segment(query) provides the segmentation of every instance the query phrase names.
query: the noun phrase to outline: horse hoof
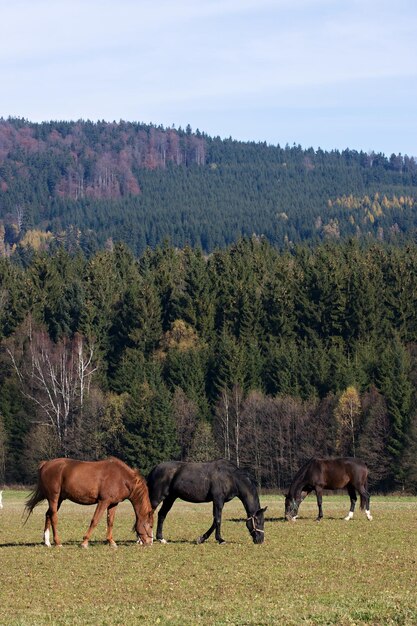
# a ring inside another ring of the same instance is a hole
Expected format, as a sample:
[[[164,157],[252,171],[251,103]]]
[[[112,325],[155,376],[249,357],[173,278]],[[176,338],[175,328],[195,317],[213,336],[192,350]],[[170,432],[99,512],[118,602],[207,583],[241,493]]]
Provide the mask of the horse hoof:
[[[202,537],[197,538],[196,543],[196,544],[200,545],[200,544],[204,543],[205,539],[205,538],[201,536]]]
[[[226,541],[222,539],[218,541],[219,545],[225,545],[226,543]]]
[[[64,546],[60,543],[58,544],[56,544],[56,548],[61,548]]]
[[[117,546],[116,542],[112,541],[110,543],[109,541],[109,546],[112,548],[117,549],[118,546]]]
[[[88,548],[88,543],[82,543],[81,546],[81,548],[86,549]]]
[[[167,540],[166,540],[163,538],[159,539],[158,538],[158,542],[162,544],[166,544],[168,543]]]

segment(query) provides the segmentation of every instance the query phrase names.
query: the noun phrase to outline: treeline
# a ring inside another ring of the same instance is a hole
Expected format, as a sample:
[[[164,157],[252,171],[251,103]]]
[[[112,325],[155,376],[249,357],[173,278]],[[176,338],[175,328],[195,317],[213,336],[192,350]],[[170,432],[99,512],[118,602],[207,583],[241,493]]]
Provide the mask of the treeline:
[[[113,453],[146,472],[156,463],[169,458],[203,460],[222,455],[253,469],[260,486],[285,488],[298,465],[314,454],[363,456],[369,464],[373,489],[417,489],[417,245],[391,246],[381,243],[362,245],[355,239],[342,244],[330,242],[314,248],[299,246],[280,252],[262,238],[252,237],[206,257],[199,249],[174,247],[166,244],[147,250],[137,259],[123,243],[88,257],[59,250],[53,255],[35,252],[24,266],[14,257],[0,259],[0,333],[2,338],[0,364],[0,480],[32,482],[38,460],[62,454],[96,459]]]
[[[138,255],[169,238],[173,246],[200,247],[206,252],[235,243],[242,236],[265,236],[276,247],[282,248],[301,243],[355,237],[398,242],[415,235],[417,166],[415,158],[399,154],[385,155],[352,150],[326,152],[294,146],[276,146],[209,137],[188,127],[184,130],[126,122],[112,123],[90,121],[34,123],[19,119],[0,119],[0,254],[27,254],[28,240],[37,240],[39,247],[64,247],[70,251],[78,248],[89,257],[111,241],[124,241]],[[39,241],[39,232],[52,235]]]

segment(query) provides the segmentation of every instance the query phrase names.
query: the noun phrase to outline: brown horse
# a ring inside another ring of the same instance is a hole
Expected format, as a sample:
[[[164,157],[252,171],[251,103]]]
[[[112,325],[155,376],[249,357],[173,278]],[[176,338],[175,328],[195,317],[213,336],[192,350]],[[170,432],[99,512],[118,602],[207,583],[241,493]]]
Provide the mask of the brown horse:
[[[81,545],[86,549],[91,534],[107,508],[107,540],[111,546],[117,547],[112,534],[116,506],[127,498],[132,504],[136,517],[134,528],[138,538],[138,543],[153,544],[153,511],[150,503],[147,485],[145,480],[138,471],[132,469],[118,459],[112,457],[106,460],[90,462],[61,458],[41,462],[39,466],[38,485],[26,502],[27,519],[37,504],[47,499],[49,506],[45,516],[44,541],[46,546],[51,547],[49,532],[52,525],[54,543],[57,547],[62,545],[57,533],[57,513],[63,501],[68,499],[75,503],[85,505],[97,504],[92,520]]]
[[[346,488],[349,494],[351,502],[350,510],[345,520],[350,520],[353,516],[357,498],[356,491],[360,493],[361,508],[366,510],[367,517],[371,522],[372,518],[370,511],[370,496],[368,490],[368,469],[364,461],[356,458],[312,458],[297,472],[290,486],[289,491],[285,498],[285,516],[287,520],[295,521],[300,503],[311,491],[315,491],[319,510],[317,520],[321,520],[323,516],[322,507],[322,496],[324,488],[332,490]]]

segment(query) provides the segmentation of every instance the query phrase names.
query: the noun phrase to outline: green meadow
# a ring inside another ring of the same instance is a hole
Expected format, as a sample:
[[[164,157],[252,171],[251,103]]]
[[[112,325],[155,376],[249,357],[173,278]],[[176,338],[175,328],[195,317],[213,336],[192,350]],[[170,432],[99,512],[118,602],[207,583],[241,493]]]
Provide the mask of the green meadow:
[[[312,495],[300,506],[300,517],[295,523],[283,522],[283,497],[269,494],[261,497],[262,506],[267,505],[264,545],[253,545],[244,523],[244,509],[238,499],[225,505],[222,532],[227,543],[219,547],[212,536],[204,545],[196,545],[195,539],[211,525],[211,505],[176,502],[164,525],[168,545],[156,543],[147,549],[137,545],[132,530],[134,515],[129,502],[118,505],[114,535],[119,547],[114,550],[104,543],[105,519],[101,521],[87,550],[79,548],[94,509],[64,502],[59,513],[59,525],[63,548],[48,548],[42,545],[45,504],[38,505],[24,527],[22,517],[27,492],[6,490],[3,495],[4,508],[0,512],[0,623],[8,626],[88,624],[129,626],[134,624],[191,625],[350,624],[417,624],[417,497],[374,497],[371,501],[372,523],[358,510],[350,523],[343,520],[350,504],[347,496],[328,496],[323,499],[324,521],[316,523],[316,503]]]

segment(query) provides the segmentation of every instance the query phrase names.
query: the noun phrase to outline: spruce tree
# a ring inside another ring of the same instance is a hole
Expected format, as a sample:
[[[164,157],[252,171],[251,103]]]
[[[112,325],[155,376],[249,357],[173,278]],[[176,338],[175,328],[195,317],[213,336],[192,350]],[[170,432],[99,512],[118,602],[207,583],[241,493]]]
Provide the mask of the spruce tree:
[[[379,387],[386,400],[391,432],[388,443],[388,450],[391,454],[393,475],[396,480],[402,484],[404,478],[401,466],[401,459],[410,422],[411,403],[413,390],[410,378],[410,360],[406,349],[402,344],[396,333],[393,338],[387,345],[381,357],[379,372]]]
[[[123,455],[127,463],[141,469],[146,475],[155,464],[175,458],[179,451],[172,409],[171,395],[163,382],[159,366],[154,363],[149,364],[143,381],[137,380],[132,386],[130,393],[130,400],[127,404],[124,419],[125,430],[121,438]]]

